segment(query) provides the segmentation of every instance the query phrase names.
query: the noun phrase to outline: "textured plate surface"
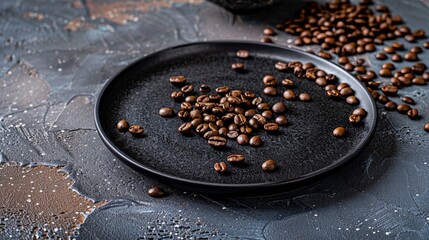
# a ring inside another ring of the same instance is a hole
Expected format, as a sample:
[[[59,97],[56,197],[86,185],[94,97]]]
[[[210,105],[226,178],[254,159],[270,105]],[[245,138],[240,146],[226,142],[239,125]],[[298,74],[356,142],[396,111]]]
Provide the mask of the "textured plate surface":
[[[269,187],[281,187],[287,189],[337,168],[353,158],[368,142],[373,134],[376,123],[376,111],[374,102],[363,85],[346,72],[336,65],[307,53],[279,46],[250,42],[225,41],[195,43],[169,48],[144,57],[120,72],[109,81],[99,95],[95,111],[96,124],[100,135],[110,150],[126,162],[136,168],[170,180],[177,184],[199,191],[215,191],[221,188],[226,191],[259,190]],[[208,84],[212,89],[227,84],[231,89],[252,90],[271,104],[282,100],[290,107],[286,114],[290,122],[289,126],[281,128],[280,134],[273,135],[262,131],[257,133],[264,140],[264,145],[259,148],[238,145],[235,141],[229,140],[226,150],[212,149],[201,136],[183,136],[176,131],[182,120],[178,118],[161,118],[158,113],[160,107],[173,107],[177,110],[181,106],[170,98],[170,93],[177,89],[168,82],[171,75],[184,75],[197,89],[200,84]],[[368,114],[362,127],[354,127],[346,121],[354,108],[343,101],[333,101],[327,97],[324,90],[313,82],[305,79],[298,79],[291,74],[277,71],[273,65],[278,61],[291,61],[312,62],[319,68],[337,75],[340,82],[346,82],[351,85],[360,101],[360,106],[366,109]],[[310,102],[286,101],[280,96],[273,97],[263,96],[262,78],[267,74],[272,74],[280,80],[286,78],[294,80],[297,86],[296,92],[309,92],[314,100]],[[227,154],[240,153],[245,155],[247,164],[243,167],[228,166],[231,174],[224,176],[213,171],[213,163],[220,161],[226,161]],[[140,124],[145,127],[146,135],[139,139],[115,130],[116,123],[122,118],[126,119],[132,124]],[[260,164],[267,159],[274,159],[278,162],[279,170],[273,173],[265,173],[261,171]],[[332,136],[332,130],[341,125],[347,127],[348,135],[343,139],[338,139]],[[245,60],[237,59],[235,52],[241,49],[247,49],[253,57]],[[231,63],[244,62],[246,73],[237,73],[231,69]]]

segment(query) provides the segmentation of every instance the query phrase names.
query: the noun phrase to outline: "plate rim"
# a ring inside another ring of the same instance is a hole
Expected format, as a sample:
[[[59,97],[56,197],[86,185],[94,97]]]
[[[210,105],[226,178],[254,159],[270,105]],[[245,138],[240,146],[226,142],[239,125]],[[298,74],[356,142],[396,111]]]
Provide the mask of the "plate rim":
[[[288,46],[269,43],[263,43],[255,41],[241,40],[215,40],[211,41],[200,41],[176,45],[162,48],[144,56],[137,58],[123,67],[110,77],[98,93],[94,109],[95,126],[100,137],[109,150],[121,160],[135,168],[166,179],[172,180],[191,185],[203,187],[218,188],[230,188],[238,190],[251,189],[257,189],[263,187],[278,187],[303,183],[311,179],[319,177],[340,168],[354,159],[357,155],[363,151],[370,142],[375,134],[378,122],[378,112],[375,101],[365,85],[350,73],[334,62],[322,58],[318,56],[304,51],[300,49]],[[207,182],[179,177],[169,174],[147,166],[130,157],[116,146],[109,138],[101,126],[99,111],[103,95],[109,86],[117,77],[142,61],[153,56],[179,48],[185,48],[205,44],[236,44],[257,45],[289,51],[304,55],[311,58],[315,58],[332,66],[337,70],[342,72],[358,84],[364,89],[364,93],[370,100],[371,109],[374,113],[372,118],[368,120],[374,124],[369,128],[369,132],[358,145],[353,152],[345,155],[338,159],[336,162],[318,170],[289,180],[282,180],[269,182],[251,183],[221,183]]]

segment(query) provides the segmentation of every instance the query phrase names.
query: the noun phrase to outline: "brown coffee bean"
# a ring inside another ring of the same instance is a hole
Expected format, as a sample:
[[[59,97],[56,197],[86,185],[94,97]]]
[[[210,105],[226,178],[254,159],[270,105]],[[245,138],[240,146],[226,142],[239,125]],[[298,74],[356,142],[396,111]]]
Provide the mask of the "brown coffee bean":
[[[410,49],[410,52],[415,53],[417,54],[422,52],[423,51],[421,47],[417,46],[413,47]]]
[[[402,60],[402,59],[401,55],[397,54],[393,54],[391,58],[392,61],[397,62],[401,62]]]
[[[397,111],[400,113],[405,114],[412,108],[407,104],[399,104],[397,107]]]
[[[379,72],[379,75],[383,77],[391,77],[392,75],[391,70],[389,69],[383,69],[385,68],[381,69]]]
[[[315,81],[316,84],[320,86],[326,86],[327,84],[327,82],[325,78],[323,77],[318,77]]]
[[[262,138],[261,140],[260,136],[254,136],[250,138],[249,142],[250,146],[254,147],[258,147],[262,145]]]
[[[279,130],[279,125],[276,123],[265,123],[263,127],[265,131],[270,132],[275,132]]]
[[[404,102],[410,104],[415,104],[414,98],[413,100],[412,98],[407,96],[404,96],[400,99]]]
[[[417,61],[418,59],[417,54],[413,52],[409,52],[404,55],[404,59],[407,61]]]
[[[420,77],[416,77],[412,79],[412,83],[416,85],[426,85],[426,80],[424,78]]]
[[[254,131],[253,130],[249,125],[245,125],[240,127],[240,132],[244,134],[250,134]],[[250,119],[249,120],[250,122]]]
[[[277,93],[277,92],[276,88],[271,86],[266,86],[268,87],[265,87],[263,91],[265,95],[271,96],[275,96]]]
[[[286,89],[283,93],[283,98],[285,98],[287,100],[294,100],[296,99],[296,95],[294,91],[290,89]]]
[[[273,86],[277,85],[277,81],[275,77],[271,75],[266,75],[265,77],[264,75],[263,82],[265,86]]]
[[[263,39],[262,37],[260,41],[263,43],[273,43],[272,39],[268,37],[264,37]]]
[[[334,99],[339,97],[340,96],[340,92],[338,90],[334,89],[326,91],[326,93],[328,96],[329,97]]]
[[[261,111],[263,111],[271,109],[270,105],[267,103],[260,103],[259,105],[258,103],[257,109]]]
[[[208,143],[211,147],[218,148],[222,148],[226,146],[227,142],[226,138],[225,138],[221,136],[213,136],[208,139]]]
[[[387,69],[391,70],[395,69],[395,67],[393,63],[388,62],[388,63],[383,64],[382,67],[383,69]]]
[[[374,44],[370,43],[368,44],[366,44],[365,47],[365,51],[368,52],[374,52],[376,49]]]
[[[244,155],[240,154],[232,154],[227,156],[227,162],[233,164],[239,164],[244,162],[245,160],[245,159]]]
[[[346,134],[346,129],[343,127],[338,127],[333,130],[333,135],[338,138],[341,138],[345,136]]]
[[[240,134],[237,138],[236,140],[238,144],[242,145],[246,145],[249,144],[249,138],[248,136],[244,134]]]
[[[342,52],[346,55],[355,55],[356,53],[356,47],[355,43],[348,43],[344,45],[341,50],[342,50]]]
[[[196,102],[197,97],[192,95],[191,96],[187,96],[185,99],[185,102],[194,103]]]
[[[275,161],[271,159],[267,160],[261,165],[262,170],[265,172],[272,172],[276,170],[277,169],[277,165],[276,161]]]
[[[226,137],[228,132],[230,131],[225,127],[221,127],[218,131],[219,132],[219,136],[221,136]]]
[[[171,83],[175,86],[183,86],[186,82],[186,77],[184,76],[179,75],[177,76],[171,76],[169,79],[170,83]]]
[[[250,55],[249,51],[245,50],[239,50],[236,52],[236,56],[240,58],[245,59],[249,57]]]
[[[349,123],[354,124],[356,125],[361,123],[361,117],[360,115],[356,115],[352,114],[353,115],[350,115],[348,119]]]
[[[163,117],[169,118],[175,116],[175,113],[173,108],[169,107],[164,107],[159,110],[159,115]]]
[[[396,50],[402,50],[404,49],[404,45],[402,43],[398,42],[393,42],[392,44],[392,48]]]
[[[393,47],[389,46],[385,46],[383,49],[383,51],[389,54],[391,54],[395,53],[395,49]]]
[[[424,48],[429,49],[429,40],[428,42],[424,42],[423,45]]]
[[[178,129],[179,132],[182,133],[189,133],[192,129],[192,124],[188,122],[184,122],[186,123],[181,124]]]
[[[342,88],[340,91],[340,95],[343,96],[349,96],[354,94],[354,90],[353,89],[349,87],[344,87],[346,88]]]
[[[332,55],[326,52],[322,51],[321,50],[318,54],[318,56],[323,58],[326,59],[332,59]]]
[[[289,69],[287,63],[282,62],[278,62],[275,64],[275,68],[279,71],[284,71]]]
[[[346,102],[351,105],[358,105],[359,103],[359,101],[357,97],[353,96],[349,96],[346,98]]]
[[[375,55],[376,59],[381,60],[386,60],[387,58],[386,54],[385,54],[381,52],[380,52]]]
[[[117,126],[116,126],[119,131],[124,132],[128,130],[129,128],[129,124],[125,119],[121,119],[117,124]]]
[[[378,99],[377,99],[379,102],[384,104],[388,102],[389,100],[389,98],[385,95],[380,95]]]
[[[336,90],[337,86],[336,88],[336,85],[332,84],[328,84],[330,85],[326,85],[324,89],[326,90],[324,91],[335,90]]]
[[[395,110],[397,109],[397,105],[396,103],[392,101],[388,101],[384,106],[385,109],[391,111]]]
[[[142,135],[144,132],[144,128],[142,126],[138,125],[131,125],[128,130],[128,131],[134,135]]]
[[[237,138],[239,134],[238,131],[231,131],[231,130],[227,133],[227,137],[231,139],[233,139]]]
[[[360,118],[365,118],[367,115],[367,111],[363,108],[358,108],[354,110],[352,114],[354,115],[358,115],[362,117]]]
[[[344,65],[344,69],[348,71],[353,71],[354,69],[354,65],[350,63],[347,63]]]
[[[272,111],[275,113],[283,113],[285,112],[287,108],[286,104],[285,104],[282,102],[279,102],[275,103],[272,107]]]
[[[191,122],[191,125],[195,128],[196,128],[201,124],[203,124],[203,120],[200,118],[195,118],[197,119],[193,119]]]
[[[424,72],[422,76],[423,79],[427,81],[429,80],[429,72]]]
[[[248,110],[243,114],[247,117],[252,117],[257,113],[255,109],[250,109]]]
[[[228,86],[222,86],[215,89],[215,91],[219,94],[224,94],[228,93],[230,89],[229,88]]]
[[[288,120],[286,116],[282,115],[278,116],[275,119],[275,121],[278,125],[283,126],[288,124]]]
[[[344,65],[349,62],[349,61],[348,57],[344,56],[338,58],[338,63],[342,65]]]
[[[304,102],[308,102],[311,101],[311,97],[310,94],[309,94],[305,92],[304,93],[300,93],[299,95],[299,99]]]
[[[424,38],[426,37],[425,32],[425,30],[421,29],[416,30],[413,34],[413,36],[416,38]]]
[[[170,96],[171,96],[171,99],[172,97],[174,101],[178,101],[176,102],[182,101],[182,100],[184,96],[183,92],[179,91],[173,91]]]
[[[389,95],[396,95],[397,91],[398,93],[398,88],[396,86],[386,85],[381,88],[381,89],[384,94]]]
[[[283,79],[282,81],[282,85],[286,87],[292,87],[294,86],[294,82],[292,80],[288,79]]]
[[[193,109],[193,105],[189,103],[185,102],[182,102],[181,105],[181,110],[188,111],[192,110]]]
[[[227,171],[227,167],[226,163],[221,161],[222,162],[215,163],[214,166],[214,170],[219,173],[225,173]]]
[[[374,99],[375,100],[379,100],[377,99],[381,96],[380,95],[377,91],[373,90],[369,92],[371,93],[371,94]]]
[[[232,69],[236,71],[240,71],[243,70],[244,66],[244,64],[242,63],[233,63],[231,66]]]
[[[264,111],[260,114],[267,119],[267,120],[272,118],[273,116],[273,112],[269,110],[265,110],[267,111]]]
[[[263,34],[269,36],[274,36],[275,34],[274,30],[272,28],[268,27],[263,30]]]
[[[208,130],[209,132],[209,128],[208,124],[204,123],[199,125],[198,125],[195,130],[196,132],[200,134],[205,134]]]
[[[411,109],[407,111],[407,115],[410,119],[414,119],[418,118],[418,110],[415,108],[411,108]]]
[[[194,89],[193,85],[191,84],[187,85],[186,85],[181,88],[181,90],[185,95],[189,95],[193,93]]]
[[[164,190],[161,188],[157,186],[155,186],[151,188],[148,191],[148,195],[154,198],[161,198],[165,196],[166,195]]]
[[[403,38],[409,42],[415,42],[415,37],[412,35],[407,35]]]
[[[423,128],[426,132],[429,132],[429,122],[425,123],[425,124]]]
[[[247,122],[247,120],[244,114],[238,114],[234,116],[234,122],[235,124],[240,126],[246,124]]]

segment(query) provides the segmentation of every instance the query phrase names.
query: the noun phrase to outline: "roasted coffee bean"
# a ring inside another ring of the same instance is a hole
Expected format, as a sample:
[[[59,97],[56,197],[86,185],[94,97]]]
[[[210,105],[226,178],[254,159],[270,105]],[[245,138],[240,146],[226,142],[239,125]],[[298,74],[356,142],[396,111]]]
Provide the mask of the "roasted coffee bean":
[[[414,74],[423,74],[426,69],[427,69],[427,66],[423,63],[419,62],[421,63],[415,63],[417,64],[413,65],[411,69]]]
[[[348,57],[344,56],[338,58],[338,63],[342,65],[344,65],[349,62],[349,61]]]
[[[159,114],[160,116],[168,118],[171,117],[175,116],[175,113],[173,108],[169,107],[163,107],[165,108],[161,108],[159,111]]]
[[[269,36],[274,36],[275,34],[274,30],[272,28],[268,27],[263,30],[263,34]]]
[[[277,81],[275,77],[271,75],[266,75],[265,77],[264,75],[263,82],[265,86],[273,86],[277,85]]]
[[[182,100],[184,96],[183,92],[179,91],[173,91],[171,94],[171,98],[174,98],[172,99],[176,101],[180,101]]]
[[[415,108],[413,108],[407,111],[407,116],[411,119],[416,119],[418,116],[418,110]]]
[[[299,99],[304,102],[308,102],[311,101],[311,97],[310,94],[309,94],[305,92],[304,93],[300,93],[299,95]]]
[[[397,107],[397,111],[400,113],[405,114],[412,108],[407,104],[399,104]]]
[[[247,120],[244,114],[237,114],[236,116],[235,114],[234,121],[235,124],[240,126],[246,124],[247,122]]]
[[[206,131],[208,132],[204,133],[203,138],[207,140],[211,138],[212,137],[216,136],[220,136],[219,132],[216,130],[209,130],[211,131]]]
[[[222,127],[224,126],[224,122],[221,120],[217,120],[216,123],[209,123],[208,125],[210,130],[214,131],[218,130],[219,126],[217,125],[219,122],[221,128]]]
[[[242,163],[246,160],[245,159],[244,155],[240,154],[232,154],[227,156],[227,162],[231,163],[232,164],[237,164]]]
[[[412,79],[412,83],[416,85],[424,85],[426,84],[426,80],[424,78],[420,77],[416,77]]]
[[[244,114],[245,112],[243,108],[239,107],[235,107],[234,110],[235,113],[240,114]]]
[[[144,128],[142,126],[138,125],[131,125],[128,129],[128,131],[134,135],[140,135],[144,133]]]
[[[367,115],[367,111],[363,108],[358,108],[354,110],[352,114],[354,115],[358,115],[362,117],[360,118],[365,118]]]
[[[346,98],[346,102],[351,105],[358,105],[359,103],[359,101],[357,97],[353,96],[349,96]]]
[[[354,90],[353,89],[349,87],[346,87],[340,90],[340,95],[343,96],[349,96],[354,94]]]
[[[196,102],[197,97],[192,95],[191,96],[187,96],[185,99],[185,102],[194,103]]]
[[[260,124],[258,125],[262,125],[266,124],[266,120],[267,121],[265,117],[264,117],[260,114],[256,114],[252,117]]]
[[[279,125],[276,123],[266,123],[265,125],[264,123],[264,127],[263,125],[265,131],[270,132],[275,132],[279,130]]]
[[[273,116],[273,112],[269,110],[265,110],[267,111],[264,111],[260,114],[267,119],[271,119]]]
[[[413,52],[409,52],[404,55],[404,59],[407,61],[417,61],[418,59],[417,54]]]
[[[161,198],[165,196],[166,195],[164,190],[161,188],[157,186],[155,186],[151,188],[148,191],[148,195],[154,198]]]
[[[225,127],[220,127],[218,131],[220,136],[226,137],[228,132],[229,132],[227,128]]]
[[[224,94],[228,93],[230,89],[229,88],[228,86],[222,86],[215,89],[215,91],[219,94]]]
[[[402,50],[404,49],[404,45],[402,43],[398,42],[393,42],[392,44],[392,48],[396,50]]]
[[[356,53],[356,48],[355,43],[348,43],[342,46],[342,52],[346,55],[355,55]]]
[[[285,104],[282,102],[279,102],[275,103],[272,107],[272,111],[275,113],[283,113],[285,112],[287,108],[286,104]]]
[[[170,82],[171,83],[175,86],[183,86],[186,82],[186,77],[184,76],[178,75],[180,76],[171,76],[169,80]]]
[[[240,58],[245,59],[249,57],[250,55],[249,51],[245,50],[239,50],[236,52],[236,56]]]
[[[204,123],[199,125],[198,125],[195,130],[197,133],[202,134],[206,133],[209,129],[209,128],[208,124]]]
[[[389,54],[393,54],[395,51],[395,49],[393,47],[389,46],[385,46],[383,49],[383,51]]]
[[[337,85],[336,89],[339,91],[340,91],[344,88],[347,88],[351,86],[347,83],[341,83]]]
[[[255,109],[250,109],[248,110],[243,114],[247,117],[252,117],[257,113]]]
[[[275,161],[271,159],[267,160],[261,165],[262,170],[265,172],[272,172],[276,170],[277,169],[277,165],[276,161]]]
[[[316,84],[320,86],[326,86],[327,84],[327,82],[325,78],[323,77],[318,77],[315,81]]]
[[[236,71],[240,71],[243,70],[244,66],[244,64],[242,63],[233,63],[231,66],[232,69]]]
[[[388,102],[389,100],[389,98],[385,95],[380,95],[378,99],[379,102],[384,104]]]
[[[361,117],[360,115],[356,115],[352,114],[353,115],[350,115],[348,119],[349,123],[354,124],[356,125],[361,123]]]
[[[348,71],[353,71],[354,69],[354,65],[350,63],[347,63],[344,65],[344,69]]]
[[[228,130],[231,131],[239,131],[239,126],[237,124],[233,123],[228,125]]]
[[[392,85],[398,87],[399,89],[402,85],[402,84],[399,80],[399,79],[394,77],[390,79],[390,81]]]
[[[178,129],[179,132],[182,133],[189,133],[192,129],[192,124],[188,122],[184,122],[186,123],[181,124]]]
[[[316,76],[318,69],[314,68],[309,68],[311,69],[307,69],[305,75],[306,78],[313,81],[317,78],[317,74]]]
[[[381,89],[384,94],[389,95],[396,95],[397,91],[398,93],[398,88],[396,86],[386,85],[381,88]]]
[[[389,69],[383,69],[385,68],[381,69],[379,72],[379,75],[383,77],[391,77],[392,75],[391,70]]]
[[[180,110],[188,111],[192,110],[193,107],[191,103],[183,102],[182,101],[180,108],[182,109]]]
[[[285,98],[287,100],[294,100],[296,99],[296,95],[294,91],[290,89],[286,89],[283,93],[283,98]]]
[[[275,68],[279,71],[285,71],[289,69],[287,63],[282,62],[278,62],[275,64]]]
[[[237,143],[240,145],[245,145],[249,144],[249,138],[248,136],[244,134],[240,134],[236,139]]]
[[[262,145],[262,143],[263,143],[261,138],[259,137],[261,136],[254,136],[250,138],[249,142],[250,146],[254,147],[258,147]]]
[[[409,42],[415,42],[415,37],[412,35],[407,35],[403,38]]]
[[[203,120],[207,123],[215,123],[217,120],[216,116],[211,114],[207,114],[209,115],[204,116]]]
[[[380,95],[377,91],[373,90],[374,91],[370,91],[370,92],[372,96],[375,100],[379,100],[378,99]]]
[[[250,126],[246,125],[240,127],[240,132],[244,134],[250,134],[254,131],[253,130]]]
[[[387,58],[386,54],[385,54],[381,52],[379,53],[378,53],[375,55],[376,59],[381,60],[386,60]]]
[[[219,173],[225,173],[227,171],[227,167],[226,163],[221,161],[222,162],[215,163],[214,166],[214,170]]]
[[[208,85],[204,84],[202,84],[201,86],[200,84],[199,91],[202,93],[206,93],[210,92],[210,87]]]
[[[333,135],[336,137],[341,138],[345,136],[346,134],[346,129],[343,127],[338,127],[333,130]]]
[[[366,71],[367,71],[365,66],[356,66],[354,69],[355,72],[362,74],[366,73]]]
[[[226,146],[227,142],[226,138],[225,138],[221,136],[213,136],[208,139],[208,143],[211,147],[218,148],[222,148]]]
[[[259,105],[258,103],[257,109],[261,111],[263,111],[271,109],[270,105],[267,103],[260,103]]]
[[[397,109],[397,105],[396,103],[392,101],[387,101],[389,102],[385,103],[384,108],[387,110],[392,111]]]
[[[260,97],[257,97],[253,99],[251,103],[252,103],[252,105],[256,106],[262,103],[263,101],[264,100]]]
[[[402,59],[401,55],[397,54],[393,54],[391,58],[392,61],[397,62],[401,62],[402,60]]]
[[[328,97],[333,98],[334,98],[334,99],[339,97],[340,96],[340,92],[338,90],[334,89],[326,91],[326,95],[327,93]]]
[[[415,104],[414,98],[413,100],[412,98],[407,96],[404,96],[400,99],[404,102],[410,104]]]
[[[422,74],[422,78],[427,81],[429,80],[429,72],[425,72]]]
[[[423,128],[426,132],[429,132],[429,122],[425,123],[425,124]]]
[[[203,120],[200,118],[195,118],[197,119],[193,119],[191,122],[191,125],[195,128],[196,128],[201,124],[203,124]]]
[[[424,48],[429,49],[429,42],[424,42],[423,45]]]
[[[283,79],[282,81],[282,85],[286,87],[293,87],[295,85],[293,81],[289,79]]]
[[[269,96],[274,96],[278,93],[277,92],[276,88],[271,86],[268,86],[263,89],[264,94],[268,95]]]
[[[250,91],[246,91],[244,94],[245,97],[249,99],[253,99],[257,96],[256,95],[255,93]]]
[[[382,67],[383,69],[387,69],[391,70],[395,69],[395,67],[393,63],[388,62],[388,63],[383,64]]]
[[[365,51],[368,52],[374,52],[376,49],[374,44],[370,43],[368,44],[366,44],[365,47]]]
[[[324,91],[335,90],[336,90],[337,87],[335,85],[331,84],[327,85],[326,85],[324,89],[326,90]]]
[[[278,125],[283,126],[287,125],[288,124],[288,120],[286,116],[285,115],[281,115],[277,117],[276,117],[275,121]]]
[[[264,43],[273,43],[272,39],[268,37],[265,37],[260,40],[260,41]]]
[[[125,119],[121,119],[117,124],[117,126],[116,126],[119,131],[124,132],[128,130],[129,128],[129,124]],[[173,113],[174,115],[174,112]]]
[[[231,130],[227,133],[227,137],[231,139],[234,139],[238,137],[239,133],[238,131],[231,131]]]
[[[251,128],[256,129],[259,127],[259,123],[256,119],[252,117],[252,118],[248,120],[248,124]]]
[[[318,56],[323,58],[326,59],[332,59],[332,55],[326,52],[322,51],[321,50],[318,54]]]
[[[186,85],[181,88],[181,91],[186,95],[192,94],[194,90],[194,88],[192,84],[188,84],[190,85]]]
[[[413,47],[410,49],[410,52],[415,53],[417,54],[422,52],[423,51],[421,47],[417,46]]]

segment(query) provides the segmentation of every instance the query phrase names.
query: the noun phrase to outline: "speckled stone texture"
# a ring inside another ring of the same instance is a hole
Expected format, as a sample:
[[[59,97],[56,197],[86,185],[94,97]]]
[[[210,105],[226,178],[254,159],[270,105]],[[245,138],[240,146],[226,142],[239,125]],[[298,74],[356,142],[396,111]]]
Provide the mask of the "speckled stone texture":
[[[253,15],[236,16],[209,2],[174,0],[154,1],[142,0],[120,2],[116,0],[24,1],[5,0],[0,2],[0,161],[46,164],[65,166],[76,182],[73,187],[86,196],[98,200],[110,200],[108,204],[91,213],[76,235],[82,239],[155,239],[165,237],[178,238],[239,239],[354,239],[429,239],[429,165],[429,135],[422,130],[423,123],[429,121],[428,86],[403,88],[401,94],[413,96],[423,117],[415,122],[394,112],[387,112],[379,105],[379,123],[376,134],[367,148],[347,167],[334,175],[302,189],[273,196],[256,198],[216,197],[177,190],[131,170],[112,155],[102,142],[95,128],[93,117],[94,102],[107,79],[120,69],[144,55],[169,46],[195,41],[221,39],[238,39],[259,40],[263,28],[293,15],[305,1],[287,1],[282,5]],[[374,2],[388,5],[394,14],[400,14],[412,29],[424,28],[428,32],[429,12],[427,0],[399,1],[378,0]],[[20,226],[6,225],[0,216],[0,238],[25,238],[30,235],[15,230]],[[153,185],[162,185],[170,195],[161,199],[151,199],[145,192]],[[362,56],[377,73],[382,63],[377,61],[372,54]],[[274,39],[280,44],[288,44],[293,37],[280,32]],[[428,49],[419,56],[427,65],[429,58]],[[390,79],[379,79],[386,83]]]

